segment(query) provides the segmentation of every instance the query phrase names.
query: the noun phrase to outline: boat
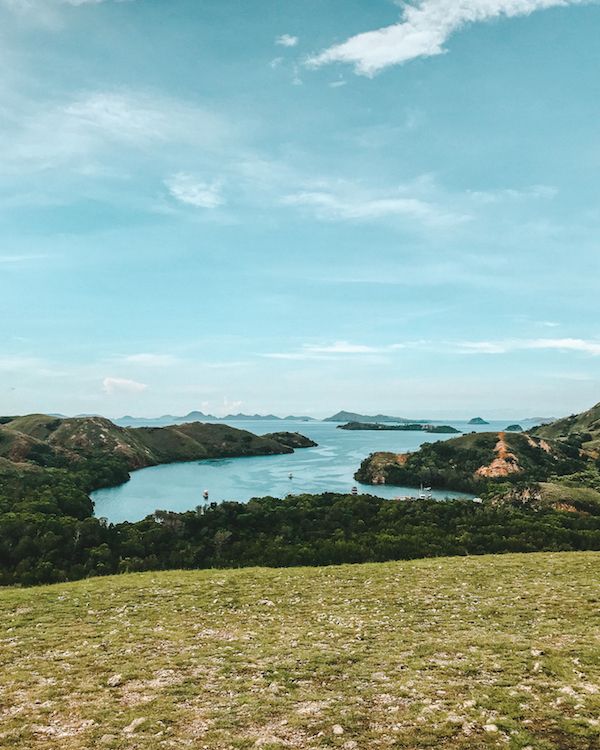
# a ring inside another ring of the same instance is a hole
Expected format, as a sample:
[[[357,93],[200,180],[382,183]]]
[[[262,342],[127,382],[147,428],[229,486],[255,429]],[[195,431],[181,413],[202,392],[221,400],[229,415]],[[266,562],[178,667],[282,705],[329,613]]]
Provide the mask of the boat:
[[[358,495],[358,488],[355,486],[353,486],[351,490],[351,494],[354,495]]]
[[[293,475],[290,471],[289,475],[289,479],[291,480],[293,479]]]
[[[204,490],[203,494],[203,498],[206,500],[210,499],[209,498],[209,494],[208,490]]]

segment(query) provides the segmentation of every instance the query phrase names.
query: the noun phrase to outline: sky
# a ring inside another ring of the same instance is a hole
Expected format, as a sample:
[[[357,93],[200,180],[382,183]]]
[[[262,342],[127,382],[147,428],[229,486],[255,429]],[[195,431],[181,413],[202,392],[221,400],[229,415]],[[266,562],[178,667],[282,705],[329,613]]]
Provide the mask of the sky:
[[[340,409],[428,418],[561,416],[600,402],[600,3],[571,0],[302,0],[0,0],[0,413],[184,414],[190,411],[328,415]]]

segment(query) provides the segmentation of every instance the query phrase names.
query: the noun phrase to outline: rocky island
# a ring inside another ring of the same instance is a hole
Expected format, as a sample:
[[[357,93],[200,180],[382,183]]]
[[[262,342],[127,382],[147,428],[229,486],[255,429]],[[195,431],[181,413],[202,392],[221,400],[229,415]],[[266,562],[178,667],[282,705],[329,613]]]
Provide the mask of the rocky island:
[[[421,423],[410,423],[397,425],[386,423],[377,423],[359,422],[353,421],[343,425],[338,425],[337,429],[363,431],[391,431],[424,432],[436,434],[460,434],[460,430],[448,425],[437,425]]]

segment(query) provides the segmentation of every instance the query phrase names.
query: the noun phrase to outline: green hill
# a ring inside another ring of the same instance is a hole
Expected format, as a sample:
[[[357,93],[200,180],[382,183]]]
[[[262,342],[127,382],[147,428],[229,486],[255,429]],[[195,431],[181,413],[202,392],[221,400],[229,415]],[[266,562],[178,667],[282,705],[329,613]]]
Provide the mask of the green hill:
[[[563,440],[570,437],[575,437],[580,440],[584,449],[593,452],[596,456],[600,455],[600,403],[580,414],[573,415],[532,429],[530,433],[549,439]]]
[[[300,439],[288,433],[279,433],[281,441],[269,436],[262,437],[222,424],[188,423],[175,426],[130,428],[118,426],[103,417],[57,418],[44,415],[29,415],[15,418],[0,426],[0,456],[14,462],[28,462],[42,466],[64,466],[98,456],[115,456],[123,459],[128,470],[164,463],[223,457],[283,454],[294,452],[289,442],[301,443]]]
[[[373,454],[363,461],[355,476],[358,481],[365,483],[417,487],[421,485],[475,493],[487,497],[504,497],[516,502],[544,503],[549,502],[586,511],[600,508],[600,476],[597,463],[593,457],[581,449],[581,436],[573,434],[562,439],[547,439],[537,434],[503,432],[499,433],[473,433],[449,440],[424,445],[415,453],[399,454],[381,452]],[[574,490],[583,487],[590,491],[583,494]]]
[[[0,686],[3,708],[0,745],[8,750],[127,750],[185,748],[205,750],[326,750],[408,749],[481,750],[493,748],[599,750],[600,682],[597,579],[600,553],[568,553],[448,559],[312,569],[179,572],[135,574],[25,590],[5,589],[0,593]]]

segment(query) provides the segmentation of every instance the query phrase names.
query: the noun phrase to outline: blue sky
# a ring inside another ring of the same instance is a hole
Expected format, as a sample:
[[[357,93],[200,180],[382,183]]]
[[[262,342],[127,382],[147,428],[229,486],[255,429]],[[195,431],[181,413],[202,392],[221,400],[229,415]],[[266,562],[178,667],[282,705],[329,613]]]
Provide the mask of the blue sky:
[[[0,0],[0,328],[0,411],[155,415],[198,408],[221,414],[234,410],[325,415],[341,408],[428,417],[561,415],[600,401],[600,342],[598,284],[600,268],[600,4],[563,0],[416,0],[410,5],[389,0],[98,0]]]

